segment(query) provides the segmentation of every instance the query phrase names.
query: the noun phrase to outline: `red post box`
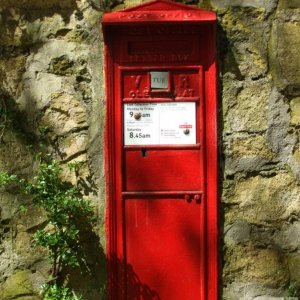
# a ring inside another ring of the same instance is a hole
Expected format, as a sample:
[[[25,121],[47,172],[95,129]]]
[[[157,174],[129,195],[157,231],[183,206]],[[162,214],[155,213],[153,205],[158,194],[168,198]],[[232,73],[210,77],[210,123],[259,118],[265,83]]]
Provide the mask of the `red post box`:
[[[105,69],[106,83],[106,165],[107,187],[107,249],[110,299],[212,300],[217,298],[217,242],[218,238],[217,203],[216,65],[215,49],[216,13],[165,0],[155,0],[121,11],[105,14],[103,19],[106,65]]]

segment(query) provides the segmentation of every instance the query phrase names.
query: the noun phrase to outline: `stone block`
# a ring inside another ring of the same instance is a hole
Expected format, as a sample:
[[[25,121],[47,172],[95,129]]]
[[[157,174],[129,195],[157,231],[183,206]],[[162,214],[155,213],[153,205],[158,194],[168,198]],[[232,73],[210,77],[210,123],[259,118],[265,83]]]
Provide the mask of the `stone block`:
[[[51,99],[51,94],[60,92],[62,85],[62,81],[61,77],[52,74],[46,73],[42,73],[34,74],[24,73],[23,80],[23,92],[21,96],[18,100],[19,105],[20,109],[25,110],[31,115],[36,115],[36,111],[43,109],[47,105]]]
[[[7,131],[5,131],[4,139],[5,143],[0,143],[0,169],[3,171],[7,171],[12,173],[23,174],[27,174],[32,172],[33,162],[33,156],[29,149],[26,146],[18,134],[19,133]]]
[[[226,120],[228,128],[228,131],[237,132],[243,131],[252,132],[257,132],[265,130],[268,128],[267,119],[267,110],[268,100],[270,96],[271,92],[271,86],[270,82],[264,80],[260,81],[252,82],[244,86],[236,96],[236,105],[228,113]]]
[[[300,249],[300,222],[294,222],[291,224],[287,224],[281,228],[281,230],[274,235],[274,242],[281,248],[288,251],[295,251]]]
[[[300,257],[299,253],[293,253],[295,254],[290,254],[288,257],[288,263],[290,275],[291,279],[290,277],[291,282],[293,282],[298,286],[300,286]]]
[[[293,19],[295,20],[289,21],[292,17],[282,12],[276,18],[273,23],[271,35],[270,52],[270,68],[276,84],[279,89],[286,89],[290,85],[300,85],[300,58],[299,54],[300,42],[299,35],[300,37],[300,17]]]
[[[279,0],[278,7],[278,9],[289,9],[300,8],[300,4],[299,0]]]
[[[268,13],[272,11],[276,8],[277,1],[275,0],[210,0],[210,3],[214,8],[219,9],[225,9],[229,7],[235,7],[233,6],[243,7],[247,7],[264,8]]]
[[[30,297],[35,297],[30,278],[30,274],[32,274],[28,271],[24,270],[25,271],[18,271],[15,273],[4,282],[0,288],[0,299],[5,300],[16,299],[20,299],[19,297],[25,296]]]
[[[242,179],[238,182],[236,184],[231,193],[228,193],[223,201],[227,203],[238,204],[235,209],[233,208],[226,213],[225,216],[227,222],[235,222],[236,220],[243,219],[248,222],[253,224],[270,226],[271,224],[275,225],[280,224],[298,209],[300,189],[296,184],[295,178],[289,173],[282,172],[270,177],[264,177],[260,175]]]
[[[292,99],[290,103],[291,113],[291,121],[290,121],[292,125],[300,125],[300,97],[298,97],[293,99]]]
[[[240,220],[238,220],[232,224],[228,225],[225,226],[224,233],[225,233],[224,240],[225,244],[231,246],[244,243],[248,241],[249,241],[250,235],[250,227],[248,223],[244,221]]]
[[[41,120],[43,125],[49,127],[53,134],[57,136],[64,135],[72,131],[85,128],[88,126],[87,120],[88,118],[87,112],[85,106],[72,95],[64,93],[59,94],[54,96],[46,110]]]
[[[9,58],[0,58],[0,80],[2,83],[2,87],[6,93],[10,94],[12,96],[19,96],[21,92],[22,85],[21,82],[22,74],[25,72],[26,56],[22,55],[20,56]]]
[[[84,132],[80,132],[78,133],[73,133],[64,138],[61,138],[58,143],[59,150],[64,160],[68,160],[71,158],[73,158],[82,154],[86,151],[87,147],[87,134]]]
[[[272,289],[279,288],[287,284],[289,280],[289,273],[287,263],[283,256],[279,252],[274,249],[257,249],[250,246],[245,247],[241,246],[234,246],[227,249],[226,254],[227,252],[226,262],[224,268],[224,274],[225,276],[224,281],[232,281],[233,278],[237,278],[241,281],[251,283],[257,283],[268,289]]]
[[[238,159],[248,157],[259,157],[264,158],[270,160],[273,158],[273,153],[271,149],[268,145],[267,141],[265,137],[261,135],[254,135],[252,136],[243,136],[233,137],[231,141],[230,142],[230,154],[234,159]]]
[[[46,1],[42,0],[27,0],[26,3],[26,8],[37,9],[56,8],[75,8],[77,7],[76,0],[66,0],[62,1],[58,0],[50,0]],[[5,8],[11,8],[9,7],[18,8],[24,8],[24,0],[1,0],[0,4],[0,8],[4,9]]]
[[[256,135],[234,134],[228,139],[224,145],[225,146],[226,160],[225,158],[226,169],[226,173],[230,173],[244,171],[253,171],[261,169],[264,165],[271,161],[275,156],[264,135]]]

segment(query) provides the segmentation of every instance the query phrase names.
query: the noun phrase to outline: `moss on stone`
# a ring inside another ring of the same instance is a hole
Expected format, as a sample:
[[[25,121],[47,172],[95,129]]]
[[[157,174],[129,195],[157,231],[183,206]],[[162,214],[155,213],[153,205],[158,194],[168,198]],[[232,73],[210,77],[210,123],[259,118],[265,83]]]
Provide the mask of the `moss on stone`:
[[[300,21],[288,22],[281,20],[279,17],[274,23],[272,27],[272,31],[270,41],[269,53],[270,57],[270,69],[275,82],[279,89],[283,89],[287,86],[291,84],[300,84],[300,57],[299,55],[300,41],[299,37],[300,33]]]
[[[30,274],[32,274],[28,271],[24,270],[25,271],[18,271],[11,276],[6,281],[0,288],[0,299],[5,300],[15,299],[20,297],[23,296],[37,298],[34,294],[33,288],[32,285],[30,278]]]
[[[292,9],[296,8],[300,8],[300,4],[299,0],[279,0],[278,9],[285,9],[292,8]]]
[[[290,103],[291,111],[291,124],[294,125],[300,125],[300,97],[299,97],[292,99]]]

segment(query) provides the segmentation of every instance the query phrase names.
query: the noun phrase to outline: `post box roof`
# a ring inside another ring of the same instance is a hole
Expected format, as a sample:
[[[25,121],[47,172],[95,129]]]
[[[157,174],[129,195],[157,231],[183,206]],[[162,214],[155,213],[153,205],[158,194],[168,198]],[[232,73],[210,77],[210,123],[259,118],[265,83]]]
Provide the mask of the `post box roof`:
[[[216,21],[216,14],[213,12],[201,9],[188,5],[183,4],[168,0],[154,0],[132,7],[122,10],[105,14],[103,18],[102,23],[104,26],[109,25],[143,24],[166,23],[196,23],[201,22],[208,23]]]

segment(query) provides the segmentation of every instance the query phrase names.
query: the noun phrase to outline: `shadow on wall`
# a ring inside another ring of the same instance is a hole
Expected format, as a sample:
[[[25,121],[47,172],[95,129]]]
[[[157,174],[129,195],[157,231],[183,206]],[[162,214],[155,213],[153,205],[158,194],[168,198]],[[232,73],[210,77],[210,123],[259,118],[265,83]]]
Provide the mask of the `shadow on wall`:
[[[62,274],[62,280],[67,283],[68,287],[73,290],[77,293],[83,295],[83,299],[94,300],[106,300],[106,257],[103,249],[100,243],[99,237],[93,232],[91,227],[86,229],[86,233],[82,236],[81,261],[81,270],[73,269],[65,270],[66,274]]]
[[[112,286],[116,287],[120,287],[120,288],[112,290],[111,291],[110,299],[118,299],[118,296],[123,292],[126,299],[139,300],[141,299],[146,300],[161,300],[161,299],[157,292],[153,289],[146,283],[141,281],[139,277],[134,270],[132,265],[125,262],[115,257],[111,257],[108,261],[108,264],[111,269],[112,273],[110,278]],[[131,288],[126,291],[122,291],[122,286],[120,286],[120,279],[113,276],[112,274],[116,274],[120,274],[125,273],[124,278],[124,282],[126,282],[126,286]]]

